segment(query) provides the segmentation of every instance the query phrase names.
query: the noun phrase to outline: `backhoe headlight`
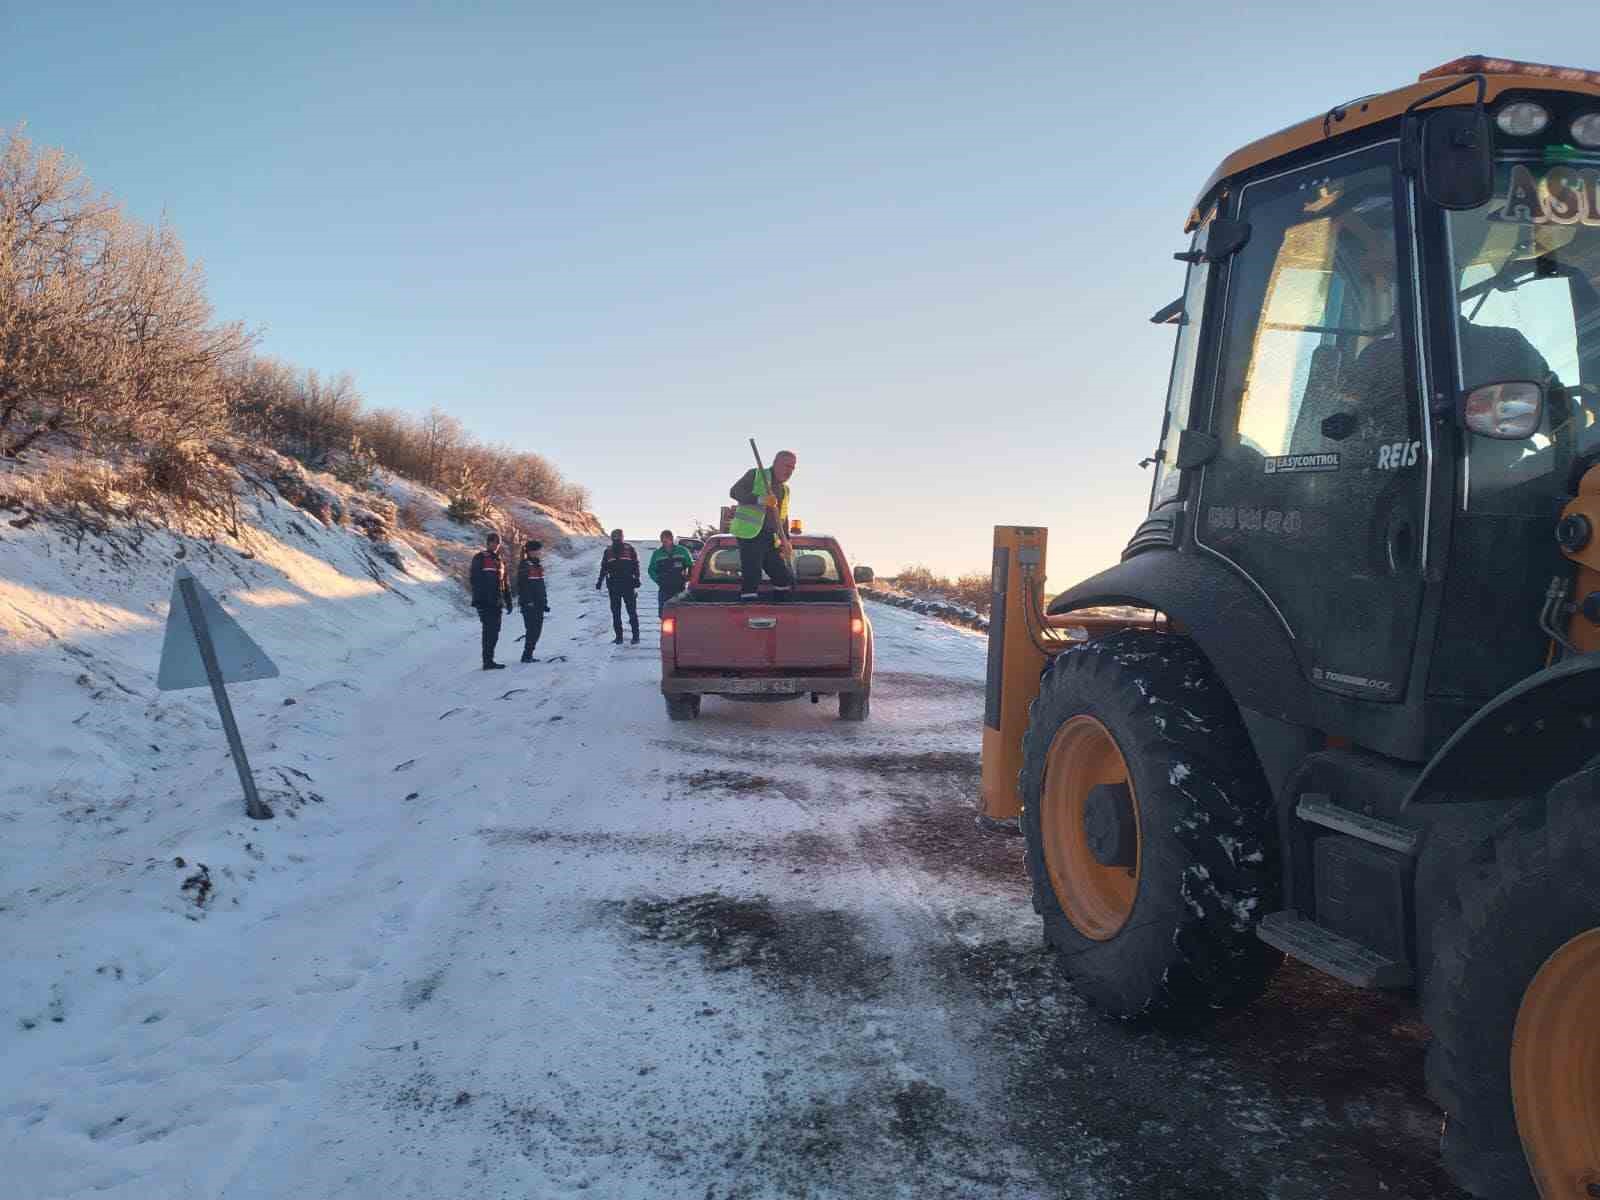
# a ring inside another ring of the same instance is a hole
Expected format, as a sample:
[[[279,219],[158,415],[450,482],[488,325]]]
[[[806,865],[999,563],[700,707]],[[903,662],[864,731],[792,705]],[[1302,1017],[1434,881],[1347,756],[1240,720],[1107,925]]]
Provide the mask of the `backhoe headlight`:
[[[1542,132],[1549,124],[1550,114],[1544,107],[1531,101],[1517,101],[1507,105],[1498,112],[1495,119],[1498,127],[1505,134],[1516,137],[1529,137]]]
[[[1592,112],[1578,116],[1571,122],[1570,133],[1573,141],[1579,146],[1590,149],[1600,148],[1600,112]]]

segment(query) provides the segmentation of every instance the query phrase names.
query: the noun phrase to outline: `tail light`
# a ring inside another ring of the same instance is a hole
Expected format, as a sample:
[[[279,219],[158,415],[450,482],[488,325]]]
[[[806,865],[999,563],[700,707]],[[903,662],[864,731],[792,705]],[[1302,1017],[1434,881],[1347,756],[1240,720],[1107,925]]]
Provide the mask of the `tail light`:
[[[851,634],[854,636],[859,636],[864,633],[864,619],[860,616],[854,616],[851,620]]]
[[[852,669],[859,667],[864,661],[865,655],[865,625],[864,616],[859,611],[852,614],[850,622],[850,661]]]
[[[661,625],[661,632],[663,636],[671,636],[675,635],[676,621],[675,617],[668,617],[662,618]]]

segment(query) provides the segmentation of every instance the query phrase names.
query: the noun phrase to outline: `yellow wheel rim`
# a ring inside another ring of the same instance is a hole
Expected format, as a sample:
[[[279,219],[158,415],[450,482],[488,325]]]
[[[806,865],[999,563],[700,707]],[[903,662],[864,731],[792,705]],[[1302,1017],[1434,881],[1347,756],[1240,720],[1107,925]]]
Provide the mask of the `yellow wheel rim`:
[[[1124,927],[1133,910],[1139,883],[1138,810],[1130,774],[1117,743],[1107,729],[1093,717],[1082,715],[1070,718],[1056,734],[1048,752],[1040,818],[1046,866],[1056,897],[1069,921],[1083,935],[1099,942],[1111,939]],[[1126,785],[1132,805],[1136,847],[1133,867],[1103,865],[1091,851],[1085,827],[1085,812],[1090,790],[1105,783]]]
[[[1564,1199],[1600,1195],[1600,931],[1599,927],[1573,938],[1551,955],[1533,979],[1521,1003],[1513,1037],[1511,1063],[1512,1088],[1518,1128],[1530,1167],[1543,1197]]]

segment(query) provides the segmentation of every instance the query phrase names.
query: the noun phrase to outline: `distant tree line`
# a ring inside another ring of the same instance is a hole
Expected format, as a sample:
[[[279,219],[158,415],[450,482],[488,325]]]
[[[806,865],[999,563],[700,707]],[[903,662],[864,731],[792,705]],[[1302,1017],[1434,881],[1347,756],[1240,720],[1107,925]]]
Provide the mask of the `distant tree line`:
[[[203,481],[229,487],[218,466],[239,439],[269,446],[314,468],[331,470],[355,485],[367,485],[378,466],[449,493],[465,512],[497,496],[524,498],[560,507],[586,508],[589,496],[541,455],[481,442],[439,408],[421,417],[367,407],[349,374],[329,378],[256,354],[257,336],[240,323],[215,322],[200,265],[188,259],[170,225],[143,225],[97,191],[60,150],[36,148],[19,127],[0,134],[0,458],[16,458],[50,436],[65,436],[92,454],[129,456],[148,486],[183,494]]]
[[[903,569],[890,581],[897,587],[921,597],[940,596],[969,608],[985,616],[989,615],[991,604],[991,578],[989,574],[976,572],[967,573],[953,579],[939,575],[923,565],[917,564]]]

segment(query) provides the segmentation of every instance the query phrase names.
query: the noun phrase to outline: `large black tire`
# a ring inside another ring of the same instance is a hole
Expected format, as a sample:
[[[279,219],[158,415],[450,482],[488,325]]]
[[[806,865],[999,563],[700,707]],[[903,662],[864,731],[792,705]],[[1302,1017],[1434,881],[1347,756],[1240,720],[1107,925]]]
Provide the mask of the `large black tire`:
[[[1254,934],[1259,918],[1276,907],[1280,889],[1278,839],[1268,787],[1235,705],[1197,649],[1187,638],[1127,630],[1057,656],[1030,711],[1021,779],[1026,858],[1045,932],[1078,990],[1100,1009],[1121,1018],[1191,1025],[1246,1004],[1260,995],[1282,958]],[[1139,824],[1138,873],[1131,914],[1120,931],[1102,941],[1085,935],[1062,910],[1045,858],[1042,811],[1049,751],[1064,723],[1076,716],[1093,717],[1109,733],[1127,766]]]
[[[1434,1035],[1427,1062],[1428,1089],[1448,1115],[1441,1150],[1447,1169],[1466,1191],[1493,1200],[1536,1200],[1539,1195],[1524,1155],[1513,1108],[1510,1071],[1512,1035],[1525,991],[1544,962],[1570,939],[1600,924],[1600,767],[1590,767],[1558,783],[1546,795],[1523,800],[1476,850],[1454,881],[1454,890],[1432,940],[1433,953],[1422,991],[1424,1016]]]
[[[700,714],[702,697],[698,694],[689,694],[665,695],[666,710],[671,721],[689,721],[697,719]]]
[[[870,714],[870,689],[858,693],[839,693],[839,716],[841,720],[859,722],[867,720]]]

